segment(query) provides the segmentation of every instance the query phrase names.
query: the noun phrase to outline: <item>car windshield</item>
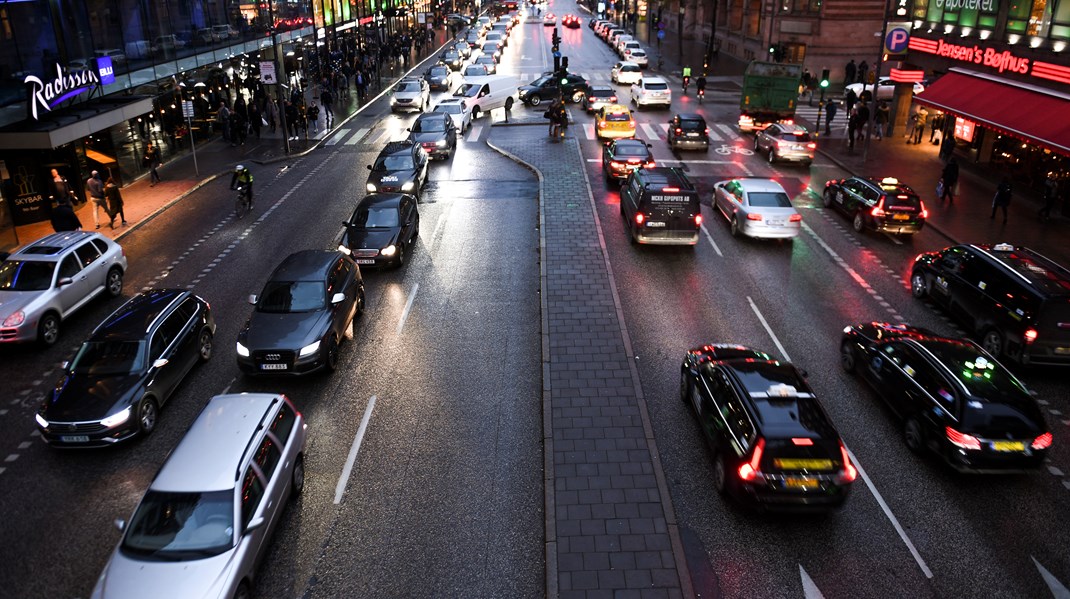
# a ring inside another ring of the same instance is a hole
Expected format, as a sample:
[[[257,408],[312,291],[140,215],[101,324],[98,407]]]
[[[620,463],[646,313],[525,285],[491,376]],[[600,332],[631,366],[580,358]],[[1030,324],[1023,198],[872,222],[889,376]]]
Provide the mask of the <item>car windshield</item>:
[[[446,130],[446,122],[439,117],[437,118],[432,118],[418,119],[414,124],[412,128],[412,133],[420,133],[443,132]]]
[[[379,207],[360,208],[354,213],[349,224],[355,228],[362,229],[396,228],[399,224],[398,210],[394,207],[378,206]]]
[[[615,152],[616,156],[621,157],[647,157],[647,149],[641,146],[630,144],[625,145],[617,145]]]
[[[396,89],[397,92],[420,92],[420,86],[418,82],[409,82],[403,82],[399,83]]]
[[[449,70],[445,67],[433,67],[430,72],[431,76],[436,77],[444,77],[448,76]]]
[[[55,268],[55,262],[37,261],[29,261],[7,260],[0,264],[0,290],[9,291],[39,291],[49,289]]]
[[[470,65],[464,70],[464,75],[468,76],[472,76],[485,75],[486,71],[485,67],[478,65]]]
[[[269,281],[265,287],[257,305],[259,312],[278,313],[306,312],[322,309],[325,303],[324,283],[319,281]]]
[[[141,372],[145,366],[144,341],[129,340],[127,341],[115,340],[89,341],[83,343],[72,362],[71,370],[74,374],[95,375],[120,375]]]
[[[885,198],[886,208],[913,209],[917,209],[919,200],[916,196],[906,194],[888,194]]]
[[[638,65],[623,65],[620,69],[621,72],[640,72],[641,70]]]
[[[632,56],[637,57],[645,57],[646,55],[645,51],[640,49],[634,49],[630,52]]]
[[[767,207],[790,208],[792,207],[790,200],[786,193],[780,192],[750,192],[748,195],[749,205],[756,207]]]
[[[529,85],[536,87],[541,87],[554,79],[550,76],[543,76],[534,81]]]
[[[234,546],[234,494],[232,490],[195,493],[162,492],[150,490],[145,496],[132,518],[121,545],[121,550],[136,557],[173,561],[181,561],[201,559],[221,554]]]
[[[410,171],[413,169],[412,156],[383,156],[375,161],[375,167],[371,170],[382,171]]]
[[[461,87],[455,94],[456,95],[468,97],[475,97],[480,93],[481,86],[477,84],[468,84]]]
[[[648,82],[645,87],[649,90],[667,90],[668,88],[667,83],[661,82]]]
[[[462,110],[460,104],[456,103],[450,104],[441,104],[435,107],[433,111],[437,113],[458,114],[462,114]]]

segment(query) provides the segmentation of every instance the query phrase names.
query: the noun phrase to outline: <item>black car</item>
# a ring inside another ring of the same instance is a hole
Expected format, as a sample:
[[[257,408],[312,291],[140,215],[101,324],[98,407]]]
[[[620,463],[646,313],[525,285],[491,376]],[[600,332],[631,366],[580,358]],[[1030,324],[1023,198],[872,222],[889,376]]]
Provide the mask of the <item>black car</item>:
[[[159,411],[195,364],[206,361],[211,357],[216,326],[208,303],[187,290],[154,289],[137,294],[104,320],[81,346],[72,361],[64,366],[63,374],[40,408],[36,418],[43,439],[49,444],[65,447],[98,447],[109,446],[137,435],[148,435],[156,428]]]
[[[380,153],[373,164],[366,167],[371,171],[366,186],[368,192],[403,192],[419,196],[420,191],[426,183],[429,157],[420,144],[407,140],[388,143]]]
[[[564,76],[565,84],[561,82],[562,78],[550,73],[546,73],[532,82],[519,88],[519,97],[521,101],[531,106],[537,106],[546,101],[551,101],[563,94],[564,99],[578,104],[589,91],[589,85],[586,79],[578,75],[572,74]]]
[[[982,347],[992,355],[1011,359],[1026,364],[1070,365],[1070,270],[1027,248],[1008,244],[990,245],[958,245],[916,256],[911,275],[911,290],[916,299],[926,298],[945,309],[981,341]]]
[[[603,145],[602,154],[602,169],[607,182],[615,180],[622,181],[627,179],[631,171],[643,168],[651,168],[656,165],[649,144],[637,139],[619,139],[607,142]]]
[[[407,140],[420,144],[428,155],[433,159],[438,158],[444,160],[448,159],[456,148],[458,132],[452,119],[449,114],[431,112],[420,115],[408,130],[410,134]]]
[[[669,122],[669,127],[667,133],[667,140],[670,147],[675,150],[684,148],[693,149],[709,150],[710,145],[709,130],[706,122],[701,115],[693,113],[675,114]]]
[[[714,486],[723,494],[767,508],[824,509],[840,507],[846,499],[857,472],[838,433],[800,371],[791,364],[777,361],[765,353],[738,345],[712,344],[690,350],[685,356],[681,370],[680,397],[694,412],[715,459]]]
[[[407,194],[389,193],[368,194],[359,202],[350,219],[343,222],[345,229],[339,249],[351,256],[358,265],[379,267],[404,265],[407,253],[414,247],[419,234],[419,215],[415,198]]]
[[[427,82],[431,90],[450,91],[452,90],[454,79],[454,72],[445,64],[436,64],[429,68],[425,73],[424,78]]]
[[[591,84],[588,89],[582,100],[582,105],[585,111],[592,113],[604,106],[618,103],[618,97],[615,89],[609,85]]]
[[[903,435],[908,448],[915,452],[934,451],[956,470],[974,472],[1026,470],[1040,468],[1053,441],[1039,406],[1026,387],[988,353],[971,341],[944,338],[922,328],[874,322],[845,327],[841,344],[841,365],[846,371],[857,373],[874,387],[903,423]]]
[[[879,180],[871,178],[851,177],[850,178],[828,181],[823,192],[823,203],[826,208],[833,207],[851,218],[855,230],[860,233],[868,229],[887,233],[912,234],[919,232],[923,227],[928,214],[923,202],[912,189],[895,178],[887,177]]]
[[[239,333],[236,346],[238,367],[246,374],[302,374],[322,369],[332,371],[337,367],[339,347],[354,319],[363,313],[365,304],[364,286],[359,268],[352,258],[339,251],[305,250],[290,255],[273,271],[260,294],[250,296],[250,303],[255,306],[254,312]]]
[[[440,58],[440,61],[454,71],[459,71],[463,63],[463,57],[455,50],[450,50],[443,53]]]

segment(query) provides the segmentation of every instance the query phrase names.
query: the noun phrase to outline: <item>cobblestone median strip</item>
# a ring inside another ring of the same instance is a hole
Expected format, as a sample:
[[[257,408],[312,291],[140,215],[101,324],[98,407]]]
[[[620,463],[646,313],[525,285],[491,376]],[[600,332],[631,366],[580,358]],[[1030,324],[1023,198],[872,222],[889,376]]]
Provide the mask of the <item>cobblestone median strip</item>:
[[[494,127],[487,142],[492,148],[533,169],[540,178],[540,230],[543,349],[544,450],[545,454],[547,597],[641,596],[646,597],[692,597],[693,593],[674,514],[635,365],[594,202],[577,141],[571,137],[553,144],[535,127]]]

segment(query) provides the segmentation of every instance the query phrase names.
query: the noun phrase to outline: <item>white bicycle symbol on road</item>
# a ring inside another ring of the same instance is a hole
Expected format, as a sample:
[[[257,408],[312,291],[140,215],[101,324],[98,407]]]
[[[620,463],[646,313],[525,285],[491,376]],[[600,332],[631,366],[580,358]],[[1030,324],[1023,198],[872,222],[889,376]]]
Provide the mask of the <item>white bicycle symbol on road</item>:
[[[719,155],[726,156],[734,153],[744,155],[753,155],[754,151],[747,148],[731,146],[723,143],[720,147],[714,149],[713,151]]]

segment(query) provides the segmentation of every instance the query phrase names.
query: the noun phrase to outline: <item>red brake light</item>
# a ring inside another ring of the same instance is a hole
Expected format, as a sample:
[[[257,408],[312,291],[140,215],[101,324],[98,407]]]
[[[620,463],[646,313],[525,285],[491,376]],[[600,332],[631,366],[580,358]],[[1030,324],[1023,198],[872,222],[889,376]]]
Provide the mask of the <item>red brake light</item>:
[[[696,226],[701,225],[703,220],[703,218],[701,214],[695,214],[694,219]]]
[[[662,192],[679,192],[679,188],[673,187],[666,187],[661,189]]]
[[[617,101],[617,97],[615,96],[610,96],[608,99],[608,101],[612,103],[616,103]]]
[[[885,212],[883,208],[884,199],[882,198],[878,203],[871,211],[871,215],[874,217],[885,217]]]
[[[1031,445],[1031,449],[1038,450],[1045,449],[1051,446],[1053,439],[1051,432],[1047,432],[1035,438]]]
[[[924,202],[919,200],[920,210],[920,217],[925,220],[928,216],[928,212],[924,204]]]
[[[981,448],[979,440],[975,437],[958,431],[948,426],[945,430],[948,440],[954,445],[961,448],[971,450],[980,450]]]
[[[636,164],[640,163],[640,159],[636,158],[632,158],[628,159],[628,161],[629,164]]]
[[[754,213],[751,213],[747,214],[747,219],[750,220],[755,221],[759,221],[763,220],[762,216],[760,214]]]
[[[843,465],[842,482],[853,482],[857,477],[857,470],[850,461],[847,451],[842,441],[839,442]]]
[[[679,135],[682,131],[682,129],[678,127],[676,128],[675,129],[675,134]]]
[[[793,125],[794,123],[795,122],[791,119],[788,119],[780,121],[782,124],[789,125]]]
[[[1025,331],[1024,335],[1024,339],[1026,344],[1031,344],[1037,339],[1038,333],[1036,330],[1031,328]]]
[[[809,438],[791,438],[793,444],[797,446],[813,446],[813,440]]]
[[[753,481],[759,473],[759,466],[765,443],[764,438],[759,438],[750,461],[741,465],[738,471],[740,478],[745,481]]]
[[[794,214],[789,217],[789,222],[801,222],[802,218],[800,214]]]
[[[644,221],[645,217],[642,213],[636,213],[635,220],[637,224],[642,225]]]

